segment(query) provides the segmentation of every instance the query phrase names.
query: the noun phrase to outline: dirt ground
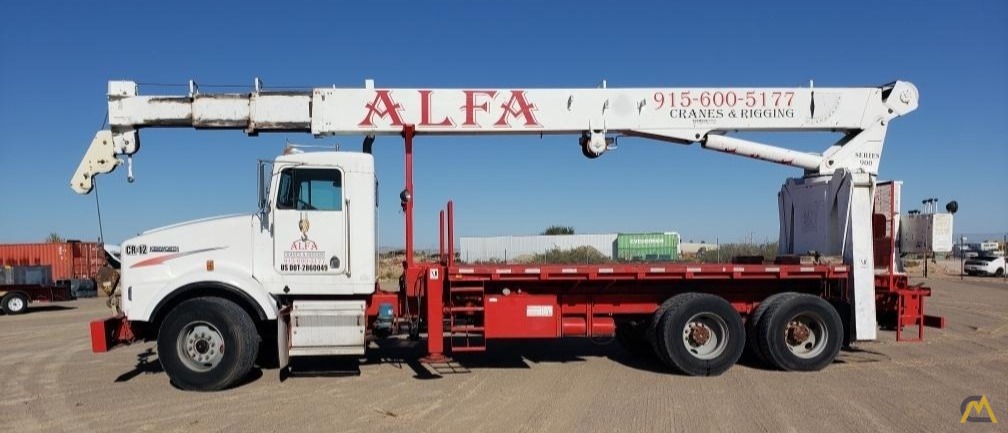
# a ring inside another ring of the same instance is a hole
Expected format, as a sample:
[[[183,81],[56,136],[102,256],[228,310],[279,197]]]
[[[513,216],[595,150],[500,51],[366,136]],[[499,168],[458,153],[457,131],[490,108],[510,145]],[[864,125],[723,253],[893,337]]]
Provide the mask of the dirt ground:
[[[406,346],[386,347],[359,364],[359,376],[327,377],[291,377],[281,380],[276,369],[260,371],[241,387],[218,393],[190,393],[173,388],[159,366],[151,344],[139,344],[102,354],[90,354],[87,321],[108,314],[102,300],[90,299],[33,308],[27,315],[0,317],[0,432],[68,431],[95,432],[270,431],[395,431],[692,432],[753,432],[860,431],[883,432],[1003,431],[1008,418],[1008,285],[1002,280],[934,275],[927,282],[934,290],[929,312],[948,317],[947,329],[928,329],[925,343],[896,343],[894,332],[882,332],[879,340],[842,352],[837,363],[818,373],[788,373],[766,370],[747,362],[716,378],[691,378],[665,372],[652,362],[633,358],[613,342],[580,340],[496,344],[487,354],[461,359],[451,365],[428,366],[416,362],[417,349]],[[1000,424],[960,424],[960,403],[972,395],[986,395]]]

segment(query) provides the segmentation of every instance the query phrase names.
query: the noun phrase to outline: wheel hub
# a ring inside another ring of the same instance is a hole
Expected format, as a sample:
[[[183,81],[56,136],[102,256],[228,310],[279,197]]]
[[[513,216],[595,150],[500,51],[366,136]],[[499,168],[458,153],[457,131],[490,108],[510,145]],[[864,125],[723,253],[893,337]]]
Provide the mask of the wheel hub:
[[[699,359],[708,360],[716,358],[722,354],[726,349],[729,336],[727,331],[728,327],[722,318],[711,312],[702,312],[696,314],[687,321],[683,328],[682,343],[686,350],[693,356]]]
[[[202,372],[208,371],[216,366],[222,360],[225,348],[222,335],[215,327],[207,323],[198,322],[187,325],[179,336],[178,345],[180,358],[190,369]]]
[[[692,345],[697,346],[702,346],[707,343],[710,339],[711,335],[711,330],[702,324],[691,324],[690,327],[689,340]]]
[[[784,332],[786,346],[791,353],[800,358],[811,359],[819,355],[825,350],[831,336],[823,318],[817,314],[806,312],[797,315],[789,321]]]
[[[794,345],[798,345],[806,342],[811,334],[811,330],[803,323],[797,321],[793,321],[789,323],[787,330],[787,339],[789,344]]]

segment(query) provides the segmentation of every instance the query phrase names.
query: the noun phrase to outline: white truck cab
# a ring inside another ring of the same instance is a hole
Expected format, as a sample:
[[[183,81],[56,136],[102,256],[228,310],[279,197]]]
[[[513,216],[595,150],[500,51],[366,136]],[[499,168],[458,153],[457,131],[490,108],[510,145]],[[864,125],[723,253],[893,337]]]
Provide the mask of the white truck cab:
[[[280,155],[271,164],[262,164],[260,172],[260,210],[254,214],[209,218],[177,224],[148,231],[122,244],[122,310],[130,321],[151,322],[163,306],[181,292],[211,285],[229,291],[259,305],[258,317],[269,320],[277,318],[277,305],[273,297],[280,295],[365,295],[375,290],[375,224],[376,188],[373,156],[366,153],[328,151]]]

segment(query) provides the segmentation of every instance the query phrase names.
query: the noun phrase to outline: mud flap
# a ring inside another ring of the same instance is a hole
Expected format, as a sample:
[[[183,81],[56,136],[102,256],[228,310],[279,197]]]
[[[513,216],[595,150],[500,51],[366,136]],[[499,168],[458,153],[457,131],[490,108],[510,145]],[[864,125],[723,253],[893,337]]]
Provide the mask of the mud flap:
[[[278,361],[278,366],[281,372],[289,366],[290,340],[290,314],[291,310],[290,306],[285,306],[277,313],[277,339]]]

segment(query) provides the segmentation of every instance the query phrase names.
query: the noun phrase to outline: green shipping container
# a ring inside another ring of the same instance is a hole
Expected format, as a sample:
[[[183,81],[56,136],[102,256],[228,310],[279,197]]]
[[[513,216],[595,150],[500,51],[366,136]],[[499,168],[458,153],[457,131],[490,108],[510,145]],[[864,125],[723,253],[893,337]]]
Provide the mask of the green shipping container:
[[[616,257],[623,261],[674,261],[679,259],[679,234],[672,232],[665,233],[621,233],[617,235],[616,244]]]

